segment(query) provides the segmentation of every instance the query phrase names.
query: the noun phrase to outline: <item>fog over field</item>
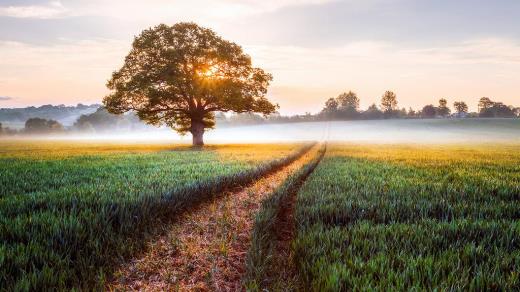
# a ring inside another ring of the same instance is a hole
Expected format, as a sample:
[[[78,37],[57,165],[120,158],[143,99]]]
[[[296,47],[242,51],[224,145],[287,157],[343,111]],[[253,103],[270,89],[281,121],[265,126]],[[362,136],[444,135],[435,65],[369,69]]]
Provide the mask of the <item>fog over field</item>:
[[[207,144],[218,143],[243,143],[309,141],[341,141],[361,143],[469,143],[520,142],[520,119],[416,119],[412,120],[384,120],[350,121],[316,122],[276,124],[229,127],[218,128],[205,132],[205,140]],[[191,138],[189,134],[182,137],[170,129],[162,128],[157,130],[104,134],[90,134],[50,136],[44,136],[45,139],[99,140],[132,142],[160,142],[191,143]]]

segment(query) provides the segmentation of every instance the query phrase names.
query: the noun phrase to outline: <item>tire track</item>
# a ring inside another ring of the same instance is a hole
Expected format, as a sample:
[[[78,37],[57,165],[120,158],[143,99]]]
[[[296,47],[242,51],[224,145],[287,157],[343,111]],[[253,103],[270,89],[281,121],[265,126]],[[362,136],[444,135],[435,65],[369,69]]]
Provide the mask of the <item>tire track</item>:
[[[236,291],[242,289],[241,279],[245,271],[245,261],[250,244],[250,237],[254,222],[254,216],[260,207],[262,200],[272,193],[290,174],[296,171],[313,159],[317,154],[320,147],[315,145],[308,152],[289,164],[276,171],[261,178],[249,186],[241,189],[227,192],[215,200],[203,204],[189,212],[184,213],[157,241],[152,242],[145,253],[132,260],[117,271],[112,282],[108,283],[107,290],[134,290],[157,291],[171,290],[178,291]]]
[[[298,287],[299,283],[293,257],[291,245],[296,233],[295,210],[298,192],[321,161],[326,152],[327,143],[325,143],[315,159],[304,166],[300,172],[288,180],[285,186],[274,193],[270,199],[264,202],[260,216],[255,223],[255,227],[252,247],[249,253],[247,272],[244,279],[244,283],[251,291],[300,291],[302,287]]]

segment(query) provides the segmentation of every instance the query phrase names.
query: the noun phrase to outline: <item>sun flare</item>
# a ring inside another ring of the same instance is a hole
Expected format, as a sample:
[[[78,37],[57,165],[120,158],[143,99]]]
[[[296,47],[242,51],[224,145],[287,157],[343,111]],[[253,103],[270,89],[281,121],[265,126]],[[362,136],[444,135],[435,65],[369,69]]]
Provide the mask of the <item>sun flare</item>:
[[[217,77],[219,70],[219,66],[217,65],[213,65],[211,66],[210,66],[206,69],[201,71],[200,74],[202,77],[211,78]]]

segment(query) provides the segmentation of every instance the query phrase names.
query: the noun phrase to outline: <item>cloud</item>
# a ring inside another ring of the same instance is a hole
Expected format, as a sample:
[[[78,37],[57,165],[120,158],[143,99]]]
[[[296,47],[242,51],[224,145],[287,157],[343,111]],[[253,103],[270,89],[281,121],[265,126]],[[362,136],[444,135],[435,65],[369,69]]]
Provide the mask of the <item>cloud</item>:
[[[107,93],[106,82],[110,77],[112,72],[120,67],[130,48],[130,42],[104,39],[80,40],[79,41],[67,40],[51,45],[35,45],[17,42],[0,42],[0,80],[5,80],[1,84],[1,94],[7,96],[14,96],[18,98],[6,102],[18,105],[25,105],[45,103],[64,103],[69,104],[81,102],[91,103],[100,102],[101,98]]]
[[[0,16],[4,16],[16,18],[25,18],[48,19],[59,18],[67,16],[69,10],[64,7],[60,1],[51,1],[44,5],[15,6],[10,6],[4,7],[0,6]]]
[[[422,62],[434,63],[438,63],[479,64],[516,64],[520,63],[520,43],[508,39],[490,38],[467,41],[444,47],[437,47],[425,49],[411,50],[405,51],[405,53],[415,56]]]
[[[244,46],[245,51],[251,55],[255,65],[263,68],[274,75],[274,79],[270,93],[271,97],[282,106],[282,111],[296,108],[299,112],[319,110],[325,99],[347,90],[355,90],[362,98],[362,107],[366,107],[373,102],[378,103],[381,95],[385,90],[393,90],[397,92],[400,105],[418,108],[426,103],[434,103],[441,97],[449,98],[451,103],[455,97],[465,101],[472,106],[479,96],[493,96],[508,104],[518,104],[514,93],[520,80],[520,43],[514,40],[493,38],[449,43],[433,48],[409,44],[375,41],[352,42],[341,46],[318,48],[295,46]]]
[[[0,101],[6,101],[11,100],[14,98],[7,96],[0,96]]]

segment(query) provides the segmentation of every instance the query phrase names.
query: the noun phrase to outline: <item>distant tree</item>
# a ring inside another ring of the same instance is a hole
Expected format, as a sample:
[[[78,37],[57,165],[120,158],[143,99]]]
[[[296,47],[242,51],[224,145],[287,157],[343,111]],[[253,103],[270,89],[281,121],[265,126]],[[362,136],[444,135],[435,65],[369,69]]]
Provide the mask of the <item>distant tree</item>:
[[[344,93],[340,94],[337,98],[337,101],[339,105],[339,109],[342,110],[347,109],[351,109],[358,110],[360,101],[356,93],[349,91],[348,93]]]
[[[239,113],[241,114],[236,114],[232,115],[229,119],[230,123],[232,123],[238,125],[248,125],[261,124],[266,122],[266,119],[260,115],[253,113]]]
[[[434,118],[436,115],[437,109],[435,106],[431,105],[428,105],[424,106],[421,112],[421,117],[426,118]]]
[[[401,118],[406,118],[407,116],[407,111],[405,107],[401,108],[398,112],[398,117]]]
[[[371,105],[370,105],[367,110],[362,113],[361,115],[363,119],[380,119],[383,117],[384,113],[379,109],[375,103]]]
[[[264,97],[272,76],[261,69],[252,66],[251,58],[243,52],[241,47],[218,36],[211,30],[192,23],[178,23],[172,26],[162,24],[144,31],[134,40],[132,49],[126,58],[123,67],[114,73],[107,85],[113,92],[104,98],[103,102],[109,112],[119,114],[130,111],[136,112],[140,119],[151,125],[167,125],[182,134],[189,132],[193,135],[193,145],[204,145],[203,136],[205,129],[214,128],[214,112],[234,112],[238,113],[257,112],[266,115],[274,113],[277,107]]]
[[[336,99],[334,98],[329,98],[325,103],[325,105],[321,113],[326,119],[333,119],[337,117],[338,109],[339,105]]]
[[[479,113],[485,111],[493,106],[494,102],[489,98],[487,97],[483,97],[479,99],[478,107]]]
[[[343,93],[339,95],[336,99],[338,103],[338,108],[341,118],[348,119],[352,119],[357,118],[359,114],[358,110],[359,106],[359,99],[355,93],[351,91],[347,92],[349,93]]]
[[[514,112],[516,116],[520,117],[520,107],[516,107],[515,109],[514,107]]]
[[[90,132],[102,132],[116,129],[121,123],[121,121],[126,118],[122,115],[117,115],[109,113],[105,107],[99,107],[95,112],[90,114],[82,115],[78,118],[74,124],[74,128],[81,131]]]
[[[40,118],[31,118],[26,121],[25,126],[25,132],[35,134],[39,134],[62,131],[64,129],[62,125],[58,122],[54,120],[48,120]]]
[[[32,119],[28,119],[25,123],[25,131],[29,133],[39,133],[48,132],[47,120],[40,118],[30,118]]]
[[[408,117],[413,118],[417,116],[417,114],[415,110],[410,107],[409,107],[407,115]]]
[[[495,117],[508,118],[515,117],[516,115],[514,109],[514,107],[505,105],[501,102],[493,102],[492,106],[481,110],[479,113],[480,118],[481,117]]]
[[[491,98],[483,97],[479,101],[478,107],[479,109],[479,117],[501,117],[506,118],[515,117],[516,115],[515,111],[513,106],[508,106],[500,102],[495,102],[490,99]]]
[[[337,100],[333,98],[329,98],[326,102],[325,104],[324,111],[330,112],[334,112],[338,110],[338,104]]]
[[[47,125],[49,129],[49,131],[53,132],[57,132],[65,130],[62,124],[54,120],[48,120],[47,123]]]
[[[398,109],[397,104],[398,106],[397,98],[395,93],[391,91],[386,91],[383,95],[381,101],[381,108],[385,115],[385,117],[391,117],[395,115],[395,111]]]
[[[458,117],[462,117],[466,115],[468,112],[468,107],[466,103],[462,101],[458,101],[460,102],[454,102],[454,107],[457,112]]]
[[[11,129],[8,127],[3,126],[1,122],[0,124],[0,135],[13,135],[17,133],[17,130],[13,129]]]
[[[450,108],[447,105],[447,100],[443,98],[439,100],[439,105],[437,108],[437,115],[441,116],[442,117],[447,117],[451,112]]]

